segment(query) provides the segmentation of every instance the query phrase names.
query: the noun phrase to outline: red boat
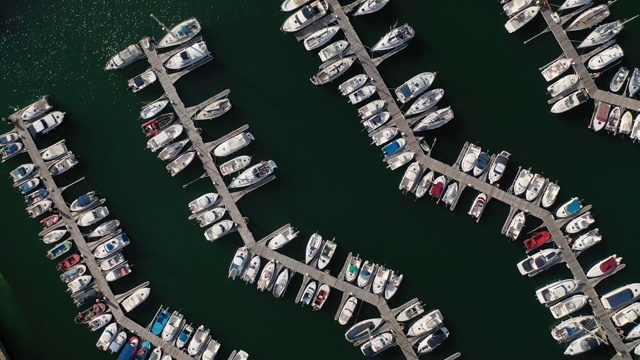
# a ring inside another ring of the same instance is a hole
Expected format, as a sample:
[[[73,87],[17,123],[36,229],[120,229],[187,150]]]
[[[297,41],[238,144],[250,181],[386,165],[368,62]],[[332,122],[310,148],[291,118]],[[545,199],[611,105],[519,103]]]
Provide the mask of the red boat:
[[[434,182],[430,190],[429,191],[430,195],[439,199],[442,195],[446,181],[446,179],[443,174],[442,176],[441,174]]]
[[[74,320],[75,323],[80,324],[85,324],[89,322],[96,317],[104,313],[107,308],[105,304],[101,303],[96,303],[89,308],[79,313]]]
[[[143,133],[145,133],[148,138],[155,136],[157,134],[163,129],[173,123],[175,117],[173,113],[163,114],[156,118],[144,123],[141,126]]]
[[[526,248],[527,253],[533,250],[546,243],[551,239],[551,234],[547,231],[543,231],[541,232],[536,234],[530,238],[524,241],[524,244]]]
[[[58,264],[56,268],[59,271],[65,271],[72,267],[73,266],[79,263],[82,257],[78,254],[73,254],[65,259],[59,263]]]
[[[43,230],[47,229],[58,223],[62,218],[60,214],[54,214],[40,221],[40,222],[43,226]]]

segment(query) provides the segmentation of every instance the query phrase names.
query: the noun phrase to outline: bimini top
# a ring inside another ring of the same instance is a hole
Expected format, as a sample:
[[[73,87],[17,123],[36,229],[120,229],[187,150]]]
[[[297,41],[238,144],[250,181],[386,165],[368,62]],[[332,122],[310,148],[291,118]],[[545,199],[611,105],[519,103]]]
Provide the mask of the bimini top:
[[[85,195],[80,196],[78,199],[78,205],[82,207],[89,205],[92,201],[91,197],[90,196],[85,194]]]
[[[578,200],[576,199],[567,205],[567,212],[569,213],[573,213],[581,209],[581,206]]]
[[[133,80],[135,85],[138,87],[142,86],[145,83],[143,78],[141,77],[143,76],[137,75]]]

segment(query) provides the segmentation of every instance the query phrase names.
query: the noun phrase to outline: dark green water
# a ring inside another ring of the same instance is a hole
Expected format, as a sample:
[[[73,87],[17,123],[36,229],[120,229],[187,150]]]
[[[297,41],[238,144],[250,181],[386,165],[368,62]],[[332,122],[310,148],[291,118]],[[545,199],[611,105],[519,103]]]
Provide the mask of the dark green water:
[[[80,165],[56,180],[62,186],[84,175],[88,179],[64,192],[68,200],[95,189],[107,197],[112,217],[120,219],[133,242],[126,252],[136,271],[112,286],[117,294],[149,279],[153,296],[130,316],[146,325],[160,304],[181,310],[194,325],[206,324],[223,346],[219,357],[224,360],[233,349],[243,348],[257,359],[361,359],[360,351],[343,341],[343,329],[333,319],[340,297],[335,293],[320,314],[292,304],[301,280],[296,276],[283,301],[226,277],[227,267],[241,238],[234,234],[212,245],[204,240],[201,229],[188,221],[187,202],[213,188],[203,180],[183,190],[181,186],[203,173],[195,164],[175,178],[168,177],[162,163],[144,148],[137,115],[140,105],[163,94],[157,84],[135,96],[126,90],[126,80],[147,69],[143,60],[118,73],[103,73],[102,66],[113,53],[157,29],[147,15],[152,12],[169,25],[195,15],[204,25],[203,35],[215,60],[176,83],[185,104],[194,105],[228,87],[235,108],[221,119],[203,125],[205,140],[212,140],[247,122],[257,140],[244,153],[278,162],[277,180],[239,201],[240,210],[251,219],[250,228],[258,239],[289,221],[301,231],[300,237],[282,251],[300,259],[308,236],[317,230],[326,237],[336,237],[339,247],[332,271],[336,274],[349,250],[403,272],[406,277],[392,307],[417,296],[431,308],[441,308],[453,336],[429,358],[441,359],[458,350],[468,359],[561,359],[564,347],[556,345],[548,333],[555,321],[534,298],[534,291],[542,285],[571,275],[562,265],[530,280],[519,275],[514,264],[525,256],[519,243],[508,243],[499,232],[509,207],[492,201],[478,225],[466,213],[476,193],[467,189],[455,213],[427,201],[416,202],[395,190],[403,172],[388,172],[357,121],[355,108],[335,92],[335,84],[316,88],[306,79],[315,73],[319,58],[278,30],[285,17],[276,1],[136,1],[4,1],[0,3],[0,108],[5,117],[12,112],[9,106],[23,106],[48,93],[66,115],[65,125],[38,143],[40,148],[64,138],[80,159]],[[635,238],[637,150],[629,141],[586,130],[593,105],[589,104],[564,116],[550,115],[545,95],[546,84],[537,69],[558,56],[560,50],[548,34],[525,46],[521,42],[544,28],[542,19],[537,19],[519,34],[508,35],[502,26],[505,20],[497,3],[405,0],[392,2],[382,12],[352,21],[366,44],[373,44],[395,23],[409,22],[418,34],[407,49],[383,63],[380,70],[391,88],[420,71],[439,71],[435,86],[446,89],[445,103],[454,107],[456,121],[432,134],[439,139],[433,156],[452,164],[465,141],[473,141],[496,152],[505,149],[513,153],[511,171],[503,185],[510,181],[517,166],[531,167],[562,184],[561,201],[577,195],[593,205],[604,242],[579,258],[585,268],[613,252],[626,258],[628,268],[597,287],[601,293],[636,280],[639,246]],[[98,335],[72,323],[76,311],[37,237],[39,225],[24,214],[22,198],[6,180],[0,191],[3,207],[0,270],[5,279],[0,289],[0,336],[13,359],[115,359],[94,349]],[[625,66],[640,65],[639,23],[629,23],[618,40],[626,53]],[[630,18],[638,9],[631,0],[614,4],[612,18]],[[607,359],[614,354],[612,348],[601,348],[582,358]],[[2,165],[5,174],[26,160],[24,154]],[[399,349],[386,351],[380,358],[402,359]],[[364,306],[358,318],[376,316],[373,308]],[[604,75],[600,87],[606,87],[613,71]],[[528,230],[539,225],[529,218]],[[356,65],[347,76],[360,72]]]

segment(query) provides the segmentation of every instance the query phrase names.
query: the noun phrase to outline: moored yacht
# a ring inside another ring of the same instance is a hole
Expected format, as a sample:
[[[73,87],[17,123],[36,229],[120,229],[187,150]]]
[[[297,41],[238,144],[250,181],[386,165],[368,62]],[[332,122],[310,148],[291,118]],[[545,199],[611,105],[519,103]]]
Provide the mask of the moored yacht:
[[[232,180],[228,187],[230,189],[238,188],[242,187],[246,187],[261,181],[273,173],[277,167],[277,166],[273,160],[266,161],[262,161],[258,164],[252,166],[245,170]]]
[[[433,185],[431,187],[429,191],[429,194],[437,199],[440,199],[443,194],[444,188],[447,184],[449,180],[443,175],[441,175],[433,181]]]
[[[618,133],[625,135],[630,133],[632,128],[633,120],[633,116],[630,111],[625,111],[625,112],[620,121],[620,125],[618,131]]]
[[[636,302],[630,305],[629,305],[613,314],[611,318],[613,322],[617,327],[621,327],[626,325],[630,323],[635,323],[640,315],[640,302]]]
[[[300,233],[290,226],[287,226],[286,228],[278,233],[272,238],[267,242],[267,247],[273,250],[279,249],[295,238]]]
[[[322,284],[319,288],[312,305],[314,311],[317,311],[321,309],[326,301],[327,298],[330,293],[331,288],[330,286],[326,284]]]
[[[303,42],[306,50],[310,51],[328,43],[337,33],[340,29],[340,27],[336,25],[323,28],[311,34],[305,38]]]
[[[398,101],[404,104],[409,101],[416,97],[428,89],[433,82],[437,73],[435,72],[423,72],[413,77],[395,89],[395,93]]]
[[[415,36],[415,32],[413,28],[407,24],[401,26],[393,29],[382,37],[371,49],[373,51],[381,51],[390,50],[400,46],[411,40]]]
[[[345,280],[348,282],[352,282],[356,279],[362,263],[362,259],[357,256],[353,257],[352,256],[349,262],[349,265],[345,274]]]
[[[177,338],[176,339],[176,346],[178,349],[182,349],[187,343],[190,339],[194,332],[194,328],[193,328],[192,324],[185,324],[182,328]]]
[[[507,165],[509,158],[511,154],[506,151],[501,151],[496,157],[490,167],[488,175],[488,180],[490,184],[493,184],[500,180],[503,175]]]
[[[390,275],[390,269],[385,268],[384,266],[380,266],[377,270],[376,274],[373,281],[372,288],[372,292],[377,295],[381,295],[384,289]]]
[[[306,285],[306,286],[302,296],[300,300],[301,301],[303,305],[310,305],[311,302],[315,296],[317,285],[316,281],[312,280]]]
[[[364,0],[362,3],[352,15],[357,16],[368,14],[376,12],[382,9],[390,0]]]
[[[420,315],[424,312],[424,305],[420,302],[416,302],[404,309],[396,316],[397,322],[406,322],[410,320],[415,318]]]
[[[514,194],[518,196],[524,194],[533,179],[534,175],[527,169],[522,169],[516,178],[515,183],[513,189]]]
[[[566,280],[561,280],[547,285],[541,288],[536,291],[536,296],[539,302],[544,305],[549,305],[554,303],[570,295],[579,289],[579,284],[577,280],[573,279],[568,279]]]
[[[477,177],[483,174],[487,168],[491,160],[491,156],[485,151],[486,152],[481,152],[478,156],[474,166],[473,169],[473,175]]]
[[[357,279],[357,286],[361,288],[365,288],[369,283],[371,279],[371,276],[374,270],[376,265],[372,263],[367,260],[368,261],[365,261],[360,270],[360,272]]]
[[[383,110],[386,106],[385,101],[378,99],[366,104],[358,109],[358,113],[361,119],[363,120],[367,119],[372,116],[377,114]]]
[[[454,118],[454,113],[450,106],[445,108],[436,110],[430,113],[423,118],[413,127],[413,131],[416,132],[435,129],[440,127],[447,123]]]
[[[506,30],[510,33],[512,33],[519,29],[531,21],[540,11],[540,7],[536,5],[524,9],[512,16],[504,25]]]
[[[557,303],[549,308],[554,318],[559,319],[563,317],[571,314],[579,310],[585,306],[588,302],[589,297],[586,295],[580,295],[575,295],[565,299]]]
[[[349,43],[345,40],[339,40],[331,44],[320,50],[318,54],[322,62],[328,61],[342,55],[347,51],[349,47]]]
[[[184,147],[190,140],[188,138],[183,140],[171,143],[165,146],[160,152],[157,157],[163,161],[167,161],[171,160],[177,156],[181,152]]]
[[[549,182],[544,191],[542,199],[541,204],[544,208],[548,208],[554,204],[560,190],[560,186],[555,183],[551,183]]]
[[[258,290],[263,291],[269,289],[273,281],[275,268],[276,268],[276,264],[274,260],[270,260],[265,266],[261,272],[259,278],[257,285]]]
[[[588,228],[595,221],[593,217],[589,211],[579,216],[574,219],[567,224],[566,229],[567,233],[572,234],[577,233]]]
[[[386,300],[388,300],[393,297],[396,293],[403,279],[403,274],[401,274],[393,270],[386,284],[384,292],[384,296]]]
[[[134,78],[128,80],[128,86],[134,93],[139,91],[145,88],[149,85],[153,83],[158,79],[155,73],[151,68],[143,73],[134,77]]]
[[[584,335],[579,338],[572,341],[563,354],[568,355],[576,355],[581,354],[590,350],[602,344],[602,340],[595,335],[590,333]]]
[[[152,102],[143,107],[140,112],[140,118],[144,120],[152,118],[159,114],[169,103],[169,100],[160,100]]]
[[[155,48],[157,49],[162,48],[169,47],[181,44],[190,40],[198,34],[201,30],[201,26],[199,22],[194,18],[190,18],[180,23],[174,27],[162,38],[156,43]]]
[[[587,315],[585,316],[581,316],[570,318],[561,322],[552,329],[551,334],[556,341],[562,342],[566,342],[570,341],[586,331],[593,329],[597,326],[594,315]]]
[[[621,107],[617,106],[613,108],[613,109],[609,115],[606,122],[605,129],[609,132],[616,132],[620,122],[621,114],[622,116],[622,111]]]
[[[622,66],[617,70],[617,71],[610,83],[610,90],[613,92],[618,92],[623,86],[630,72],[626,67]]]
[[[319,253],[319,257],[317,265],[318,269],[321,270],[325,269],[328,264],[332,258],[338,245],[333,240],[329,240],[324,243],[324,245]]]
[[[232,261],[229,268],[229,273],[228,278],[234,279],[238,276],[242,275],[245,265],[249,257],[249,250],[245,246],[238,248]]]
[[[351,343],[355,342],[366,337],[380,327],[380,325],[384,322],[382,318],[375,318],[363,320],[357,323],[350,328],[345,334],[345,339]]]
[[[559,218],[565,218],[570,216],[574,214],[579,211],[582,207],[582,205],[580,201],[577,197],[575,197],[560,206],[556,212],[556,217]]]
[[[369,134],[369,136],[372,140],[372,144],[374,144],[377,146],[381,146],[385,144],[390,141],[398,134],[399,130],[397,126],[386,126],[388,127],[381,128]]]
[[[619,20],[613,22],[605,24],[599,26],[584,39],[577,47],[578,49],[583,48],[595,46],[602,44],[614,38],[624,27],[624,23]]]
[[[195,218],[200,227],[204,227],[214,223],[220,220],[226,213],[226,207],[216,207],[214,208],[197,214]],[[195,215],[192,215],[189,217],[193,216]]]
[[[592,57],[588,62],[588,68],[591,70],[598,70],[602,69],[620,59],[625,55],[621,47],[617,43]]]
[[[147,148],[153,152],[157,151],[181,135],[184,129],[183,125],[179,124],[173,124],[158,133],[150,139],[147,143]]]
[[[524,212],[520,211],[512,219],[505,235],[511,239],[516,240],[524,227],[525,226],[526,216]]]
[[[241,155],[220,165],[219,168],[221,175],[225,176],[234,173],[243,169],[251,163],[252,156]]]
[[[579,89],[574,92],[564,97],[554,104],[551,109],[551,113],[562,113],[574,108],[583,103],[587,101],[589,97],[585,89]]]
[[[152,289],[145,287],[137,290],[122,301],[121,304],[125,311],[129,312],[139,305],[147,299]]]
[[[525,195],[526,201],[533,201],[537,199],[541,192],[546,181],[546,179],[539,174],[535,174],[533,178],[527,188]]]
[[[26,122],[33,121],[53,108],[53,107],[49,102],[48,96],[43,96],[42,98],[35,102],[20,110],[19,115],[22,120]],[[6,142],[0,141],[0,145],[6,145]]]
[[[567,27],[566,27],[565,31],[577,31],[589,28],[594,26],[598,24],[611,14],[607,3],[591,8],[585,11],[575,18],[571,24]]]
[[[322,68],[317,74],[313,76],[310,80],[314,85],[322,85],[331,82],[339,77],[343,74],[352,66],[356,59],[356,55],[350,55],[334,61]]]
[[[254,138],[252,134],[243,132],[225,141],[216,147],[213,152],[216,157],[223,157],[231,154],[249,145]]]
[[[187,167],[194,160],[196,153],[195,151],[189,151],[179,156],[171,162],[165,167],[171,176],[175,176]]]
[[[451,206],[457,197],[459,188],[458,184],[459,183],[454,181],[448,186],[447,187],[442,197],[442,201],[447,205]]]
[[[201,351],[208,341],[210,337],[209,336],[210,329],[205,327],[202,325],[197,328],[194,336],[189,343],[188,348],[188,353],[191,357],[197,355]]]
[[[417,198],[422,198],[427,192],[430,188],[434,180],[434,178],[435,174],[433,170],[430,170],[429,172],[422,177],[417,186],[415,190],[416,199]]]
[[[413,192],[416,185],[422,172],[422,165],[416,161],[409,166],[406,171],[401,181],[398,189],[404,193],[409,192]]]
[[[366,85],[368,86],[364,86],[350,94],[348,97],[349,98],[348,102],[355,105],[367,99],[373,95],[376,91],[376,87],[373,85]]]
[[[231,220],[222,220],[215,224],[211,227],[205,231],[204,236],[209,241],[214,241],[223,236],[231,232],[236,229],[236,224]]]
[[[534,254],[529,256],[517,264],[517,268],[522,275],[527,275],[531,277],[555,264],[559,263],[562,259],[562,254],[560,249],[544,249]]]
[[[144,57],[144,53],[140,48],[138,44],[131,44],[125,49],[121,51],[112,57],[105,65],[104,70],[112,70],[121,69],[141,58]]]
[[[410,162],[414,158],[415,154],[414,152],[410,151],[405,151],[403,152],[386,159],[388,166],[386,166],[392,170],[394,170]]]
[[[391,119],[391,114],[387,111],[382,111],[370,117],[366,120],[362,121],[362,125],[363,125],[365,130],[370,134],[384,125]],[[360,90],[356,91],[357,92]]]
[[[405,116],[417,115],[427,111],[434,107],[443,97],[445,92],[442,88],[438,88],[429,91],[419,96],[407,111],[405,112]]]
[[[523,10],[529,6],[533,3],[533,0],[513,0],[506,2],[503,6],[503,10],[505,14],[509,17]]]
[[[447,328],[443,326],[439,328],[433,333],[424,338],[418,345],[418,351],[417,349],[418,354],[423,354],[428,353],[432,351],[437,347],[443,343],[449,336],[449,332]]]
[[[605,309],[613,309],[627,304],[637,299],[640,295],[640,283],[635,283],[623,286],[602,295],[600,299]]]
[[[287,12],[292,11],[309,2],[311,0],[284,0],[282,4],[281,5],[281,10],[285,12]]]
[[[338,320],[339,324],[344,325],[346,325],[349,321],[353,315],[353,313],[357,305],[358,301],[357,297],[351,296],[345,303],[341,310]]]
[[[288,18],[285,21],[281,27],[281,31],[288,32],[294,32],[302,29],[326,15],[329,8],[328,4],[323,0],[317,0],[307,5],[306,5]]]
[[[438,328],[443,325],[444,319],[440,311],[436,309],[430,312],[412,324],[407,333],[408,337],[416,337],[425,335],[430,333]]]
[[[245,272],[242,277],[243,278],[241,279],[250,284],[253,284],[258,275],[259,270],[261,265],[261,259],[259,255],[254,255],[249,262],[249,264]]]
[[[476,198],[472,204],[472,205],[468,213],[470,215],[476,219],[479,220],[486,205],[487,199],[487,195],[483,193],[480,193]]]
[[[640,89],[640,69],[638,68],[634,68],[634,70],[628,84],[628,93],[629,97],[633,97]]]
[[[96,223],[104,218],[109,215],[109,209],[105,206],[101,206],[80,215],[77,221],[78,226],[86,227]]]
[[[305,258],[305,263],[308,264],[315,258],[318,252],[322,245],[322,236],[316,232],[316,233],[312,234],[308,242],[306,247]]]
[[[481,148],[474,144],[469,144],[462,161],[461,166],[462,171],[467,172],[472,171],[475,165],[479,155],[481,152]]]
[[[550,241],[551,240],[551,236],[549,232],[545,230],[538,233],[534,235],[528,239],[524,241],[524,243],[526,250],[526,254],[546,243]]]
[[[623,258],[618,256],[614,254],[600,261],[588,270],[587,275],[588,278],[595,278],[603,276],[609,274],[615,270],[622,262]]]
[[[558,11],[562,11],[582,6],[592,2],[594,0],[565,0],[563,4],[558,8]]]
[[[369,79],[368,75],[364,74],[358,74],[342,83],[338,86],[339,92],[340,90],[341,95],[346,96],[357,90],[365,84]]]
[[[228,98],[224,98],[215,101],[201,109],[193,118],[193,120],[208,120],[216,118],[221,116],[227,112],[232,108],[232,103]]]
[[[377,354],[394,345],[394,336],[390,332],[386,332],[373,337],[369,341],[360,346],[361,352],[367,357],[371,357]]]
[[[578,237],[572,245],[572,250],[579,251],[583,251],[595,245],[601,241],[603,237],[599,233],[599,229],[596,228]]]
[[[551,85],[547,87],[547,91],[552,98],[559,95],[570,89],[574,88],[574,86],[578,83],[579,77],[577,74],[570,74],[563,77],[555,82]]]
[[[572,60],[568,58],[560,58],[552,63],[548,66],[542,70],[542,74],[546,81],[550,81],[556,78],[562,74],[570,68],[572,64]]]

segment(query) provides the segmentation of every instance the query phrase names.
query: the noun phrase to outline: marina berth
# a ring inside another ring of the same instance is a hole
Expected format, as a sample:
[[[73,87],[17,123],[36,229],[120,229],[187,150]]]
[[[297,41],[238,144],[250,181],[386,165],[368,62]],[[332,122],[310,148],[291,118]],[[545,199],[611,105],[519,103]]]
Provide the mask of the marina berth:
[[[96,346],[99,350],[106,351],[113,340],[115,339],[117,330],[117,323],[113,322],[106,327],[100,336],[96,344]]]
[[[637,325],[626,335],[625,340],[629,340],[636,339],[640,337],[640,324]]]
[[[503,6],[503,10],[505,15],[509,17],[510,17],[519,12],[523,10],[529,6],[533,3],[533,0],[513,0],[506,2]]]
[[[255,140],[252,134],[243,132],[225,141],[219,145],[214,149],[213,154],[217,157],[223,157],[231,154],[249,145],[251,141]]]
[[[555,214],[557,218],[565,218],[570,216],[576,213],[582,209],[582,205],[580,201],[576,196],[558,208]]]
[[[74,200],[70,205],[69,208],[72,212],[77,212],[75,213],[83,212],[90,209],[95,205],[99,203],[100,201],[95,191],[91,191]]]
[[[362,124],[367,132],[369,134],[376,130],[387,123],[391,118],[390,113],[386,111],[382,111],[363,121]]]
[[[417,115],[426,112],[432,108],[443,98],[444,94],[444,90],[440,88],[429,91],[419,96],[405,113],[405,116]]]
[[[395,154],[399,151],[403,150],[406,145],[406,139],[402,138],[399,138],[389,143],[382,148],[383,155],[386,157],[389,157]]]
[[[33,122],[27,129],[31,136],[35,138],[45,135],[57,128],[61,124],[64,119],[65,113],[59,111],[55,111]]]
[[[591,70],[600,70],[617,61],[623,57],[624,53],[621,47],[617,43],[592,57],[588,62],[588,68]]]
[[[528,23],[538,14],[540,10],[539,6],[535,5],[524,9],[517,13],[512,16],[505,24],[505,28],[509,33],[513,33]]]
[[[578,7],[591,3],[594,0],[565,0],[562,5],[558,8],[558,11],[562,11]]]
[[[630,323],[635,323],[640,316],[640,302],[636,302],[620,310],[613,314],[611,318],[613,322],[616,326],[621,327],[626,325]]]
[[[321,69],[317,74],[313,76],[310,80],[314,85],[323,85],[327,83],[331,82],[339,77],[343,74],[352,66],[356,59],[356,55],[349,55],[337,60],[332,61]]]
[[[403,26],[393,28],[393,29],[382,37],[371,49],[372,52],[378,51],[382,51],[391,50],[396,48],[408,42],[415,36],[415,32],[413,28],[407,24],[401,25]]]
[[[70,152],[50,166],[49,171],[52,176],[56,176],[66,172],[79,163],[75,155],[71,152]]]
[[[162,148],[181,135],[184,129],[184,127],[180,124],[173,124],[158,133],[150,139],[147,143],[147,148],[153,152],[155,152]]]
[[[413,337],[419,337],[430,333],[442,326],[444,322],[444,318],[439,310],[433,310],[412,324],[407,333],[408,336]]]
[[[422,173],[422,165],[418,162],[413,162],[407,169],[401,181],[399,186],[399,190],[403,191],[404,193],[409,192],[413,192]]]
[[[203,326],[205,325],[200,325],[197,329],[195,334],[190,342],[188,346],[188,355],[194,356],[201,352],[201,351],[206,344],[210,338],[209,334],[211,330]]]
[[[93,254],[96,259],[103,259],[119,251],[130,243],[130,240],[126,233],[122,233],[114,237],[101,244],[93,250]]]
[[[625,135],[629,134],[631,132],[633,121],[633,116],[630,111],[625,111],[620,121],[620,125],[618,131],[618,133]]]
[[[319,253],[319,256],[317,266],[319,270],[325,269],[332,258],[338,245],[333,240],[329,240],[324,243],[324,245]]]
[[[545,183],[546,179],[539,174],[535,174],[533,178],[527,187],[525,195],[525,199],[528,201],[533,201],[537,199],[540,194]]]
[[[303,293],[302,298],[301,296],[301,301],[303,305],[310,305],[311,301],[315,298],[316,288],[317,290],[317,284],[315,281],[311,280],[306,286]]]
[[[622,110],[619,106],[615,106],[609,115],[607,119],[607,121],[605,125],[605,129],[609,132],[616,132],[620,122],[620,119],[622,114]]]
[[[567,316],[579,310],[585,306],[588,302],[589,297],[585,295],[574,295],[559,302],[549,308],[554,318],[557,319]]]
[[[176,339],[176,346],[178,349],[182,349],[187,343],[191,338],[194,332],[194,328],[193,328],[192,324],[185,324],[182,328],[177,338]]]
[[[169,103],[169,100],[161,100],[152,102],[142,108],[140,112],[140,118],[146,120],[154,117],[160,113]]]
[[[28,205],[32,205],[42,200],[46,199],[50,199],[51,195],[47,189],[45,188],[41,188],[36,191],[24,196],[25,202]],[[41,221],[41,224],[45,225],[45,222],[48,222],[49,217]],[[58,215],[51,215],[60,217],[59,213]]]
[[[339,316],[338,321],[340,325],[345,325],[349,322],[358,303],[358,299],[356,297],[352,296],[345,302],[345,304],[342,308]]]
[[[578,15],[568,27],[566,27],[565,31],[577,31],[587,29],[597,25],[610,15],[608,4],[603,4],[589,9]]]
[[[358,109],[358,113],[361,119],[364,120],[382,111],[386,106],[385,100],[375,100],[363,106]]]
[[[158,312],[154,320],[151,328],[151,332],[155,335],[157,336],[161,335],[162,332],[168,321],[170,317],[170,312],[166,309],[161,308]]]
[[[57,258],[69,251],[72,248],[73,244],[71,241],[67,240],[60,244],[55,246],[47,252],[47,257],[52,260]]]
[[[214,358],[217,354],[221,345],[220,343],[213,339],[210,339],[201,356],[201,360],[213,360]],[[162,360],[168,360],[163,358]]]
[[[345,334],[345,339],[351,343],[357,342],[358,340],[366,338],[370,333],[372,333],[381,326],[384,322],[382,318],[376,318],[370,319],[363,320],[357,323],[350,328]]]
[[[260,269],[261,263],[261,259],[259,255],[254,255],[249,262],[249,264],[245,272],[242,276],[242,280],[250,284],[254,283]]]
[[[322,236],[316,232],[316,233],[312,234],[309,240],[306,247],[305,258],[305,263],[308,264],[315,258],[319,251],[322,246]]]
[[[118,220],[111,220],[101,224],[96,228],[89,234],[86,236],[90,238],[101,237],[102,237],[106,236],[116,231],[120,225],[120,221]]]
[[[444,203],[449,206],[453,204],[458,195],[458,193],[459,187],[457,182],[453,182],[448,186],[447,186],[446,190],[441,198]]]
[[[428,89],[435,79],[437,72],[423,72],[413,77],[395,89],[395,93],[398,101],[403,104],[409,101],[418,96],[422,93]]]
[[[15,132],[12,131],[4,134],[0,135],[0,146],[4,146],[18,141],[20,139],[19,135]]]
[[[273,281],[276,264],[274,260],[270,260],[265,266],[261,272],[259,278],[257,286],[258,290],[263,291],[269,289]]]
[[[357,279],[357,286],[361,288],[365,288],[369,283],[372,275],[376,266],[377,265],[373,263],[366,260],[362,266],[360,270],[360,272]]]
[[[316,311],[321,310],[321,309],[326,301],[330,293],[331,288],[326,284],[322,284],[319,288],[312,305],[314,311]],[[288,271],[286,268],[285,270],[288,275]],[[275,286],[274,289],[275,291]]]
[[[449,332],[447,328],[443,326],[443,327],[439,328],[433,333],[424,338],[418,345],[418,353],[423,354],[431,352],[437,347],[441,345],[449,336]]]
[[[607,122],[610,113],[611,105],[600,101],[598,101],[594,112],[592,118],[591,124],[594,131],[598,131],[602,130],[605,126]]]
[[[12,158],[17,155],[26,151],[26,149],[23,144],[19,142],[15,142],[7,145],[4,148],[0,147],[0,155],[2,162]]]
[[[561,322],[551,330],[551,334],[554,339],[559,342],[569,342],[585,332],[593,329],[597,327],[595,317],[591,315],[581,316],[570,318]]]
[[[144,57],[144,53],[137,44],[131,44],[126,48],[115,55],[110,59],[109,59],[104,68],[104,70],[116,70],[124,68],[139,59]]]
[[[78,254],[73,254],[63,260],[57,264],[56,269],[59,271],[65,271],[69,269],[73,266],[79,263],[82,259],[80,255]]]
[[[623,286],[609,292],[601,296],[600,300],[602,303],[605,309],[614,309],[625,305],[637,299],[640,295],[640,283],[634,283],[627,285]]]
[[[67,286],[69,292],[74,293],[80,291],[84,289],[90,284],[93,282],[93,277],[90,275],[83,275],[68,283]]]
[[[476,219],[479,220],[483,212],[487,202],[487,195],[483,193],[480,193],[475,199],[468,213],[470,215]]]
[[[354,13],[351,15],[355,16],[359,16],[373,13],[378,11],[382,9],[385,5],[389,3],[390,0],[364,0]]]
[[[117,359],[118,360],[128,360],[132,359],[132,358],[138,349],[138,345],[140,344],[140,338],[136,336],[132,336],[129,340],[124,346]]]
[[[123,264],[118,267],[107,272],[104,275],[107,282],[112,282],[121,278],[131,273],[132,272],[131,265],[127,263],[129,262],[124,262]]]
[[[54,160],[68,153],[68,149],[66,146],[66,140],[62,140],[44,149],[40,150],[41,157],[45,161],[49,161]]]
[[[414,152],[410,151],[406,151],[399,154],[395,155],[388,159],[387,158],[388,167],[389,169],[394,170],[410,162],[414,158],[415,154]]]
[[[296,32],[308,26],[317,20],[323,17],[327,14],[329,7],[325,0],[316,0],[311,3],[306,5],[288,18],[285,21],[279,30],[286,32]]]
[[[481,176],[487,169],[488,165],[491,160],[491,156],[486,152],[481,152],[478,156],[474,166],[473,169],[473,175],[477,177]]]
[[[576,239],[572,245],[572,250],[579,251],[583,251],[589,248],[598,243],[602,240],[602,236],[599,233],[599,229],[595,228],[587,233],[582,235]]]
[[[542,74],[546,81],[550,81],[556,78],[560,75],[567,71],[572,65],[572,60],[568,58],[561,58],[552,63],[544,69],[542,70]]]
[[[533,276],[557,263],[561,262],[562,258],[561,250],[557,249],[544,249],[536,253],[519,262],[517,265],[518,270],[523,275]]]
[[[180,70],[188,67],[211,55],[204,41],[200,41],[192,45],[169,58],[165,64],[165,68],[172,70]]]
[[[219,166],[219,170],[221,175],[225,176],[234,173],[243,169],[247,167],[251,162],[252,157],[250,156],[243,155],[235,158],[226,162]]]
[[[142,132],[146,135],[147,138],[150,138],[156,135],[162,130],[173,123],[175,117],[173,113],[169,113],[167,114],[163,114],[154,119],[150,120],[146,122],[141,125]]]
[[[292,240],[297,236],[299,232],[294,229],[290,226],[289,226],[277,234],[271,239],[269,241],[267,245],[270,249],[275,250],[282,248],[285,245]]]
[[[394,126],[386,126],[388,127],[381,128],[369,134],[369,137],[373,140],[372,143],[377,146],[381,146],[387,143],[393,139],[397,135],[399,131],[398,127]]]
[[[590,99],[585,89],[580,89],[564,97],[554,104],[551,109],[551,113],[562,113],[572,109],[580,105]]]
[[[53,205],[52,201],[48,199],[47,199],[40,201],[26,208],[27,214],[28,214],[30,218],[35,218],[40,216],[51,209]]]
[[[88,325],[91,331],[96,331],[104,327],[105,326],[112,320],[113,316],[112,314],[103,314],[99,316],[98,316],[89,322]]]
[[[617,92],[622,89],[623,86],[630,72],[626,67],[623,66],[619,67],[619,68],[614,76],[611,81],[609,87],[612,92]]]
[[[78,217],[77,222],[78,226],[86,227],[94,224],[100,221],[109,215],[109,209],[105,206],[101,206],[82,214]]]
[[[330,41],[337,33],[340,29],[340,27],[336,25],[332,26],[326,27],[315,32],[306,37],[303,41],[304,46],[307,51],[311,51],[324,45]]]
[[[155,44],[155,48],[157,49],[175,46],[186,42],[190,40],[194,37],[200,32],[202,28],[199,22],[194,18],[190,18],[180,23],[175,26]]]
[[[558,301],[563,299],[568,296],[577,291],[579,287],[578,281],[573,279],[569,279],[565,280],[561,280],[545,286],[541,288],[536,291],[536,296],[539,302],[544,305],[550,305]]]
[[[444,187],[448,184],[448,179],[443,175],[441,175],[435,179],[429,191],[429,194],[437,199],[440,199],[443,194]]]
[[[157,77],[155,73],[152,69],[150,69],[139,75],[138,75],[131,79],[129,79],[127,83],[129,88],[135,93],[145,88],[156,81]]]
[[[228,186],[229,190],[230,189],[245,187],[252,185],[261,181],[273,173],[277,167],[276,163],[272,159],[267,161],[263,161],[246,169],[235,178],[232,181]]]
[[[60,279],[65,283],[68,283],[85,274],[88,268],[84,265],[75,265],[68,270],[64,272],[60,275]]]
[[[372,288],[372,293],[377,295],[381,295],[384,289],[390,275],[390,270],[382,266],[378,267],[378,268],[373,281]]]
[[[390,332],[386,332],[373,337],[371,340],[360,346],[361,351],[365,357],[371,357],[377,354],[394,345],[394,336]]]
[[[194,121],[199,120],[210,120],[222,116],[232,108],[232,102],[227,98],[223,98],[212,103],[208,105],[199,111],[193,118]]]

